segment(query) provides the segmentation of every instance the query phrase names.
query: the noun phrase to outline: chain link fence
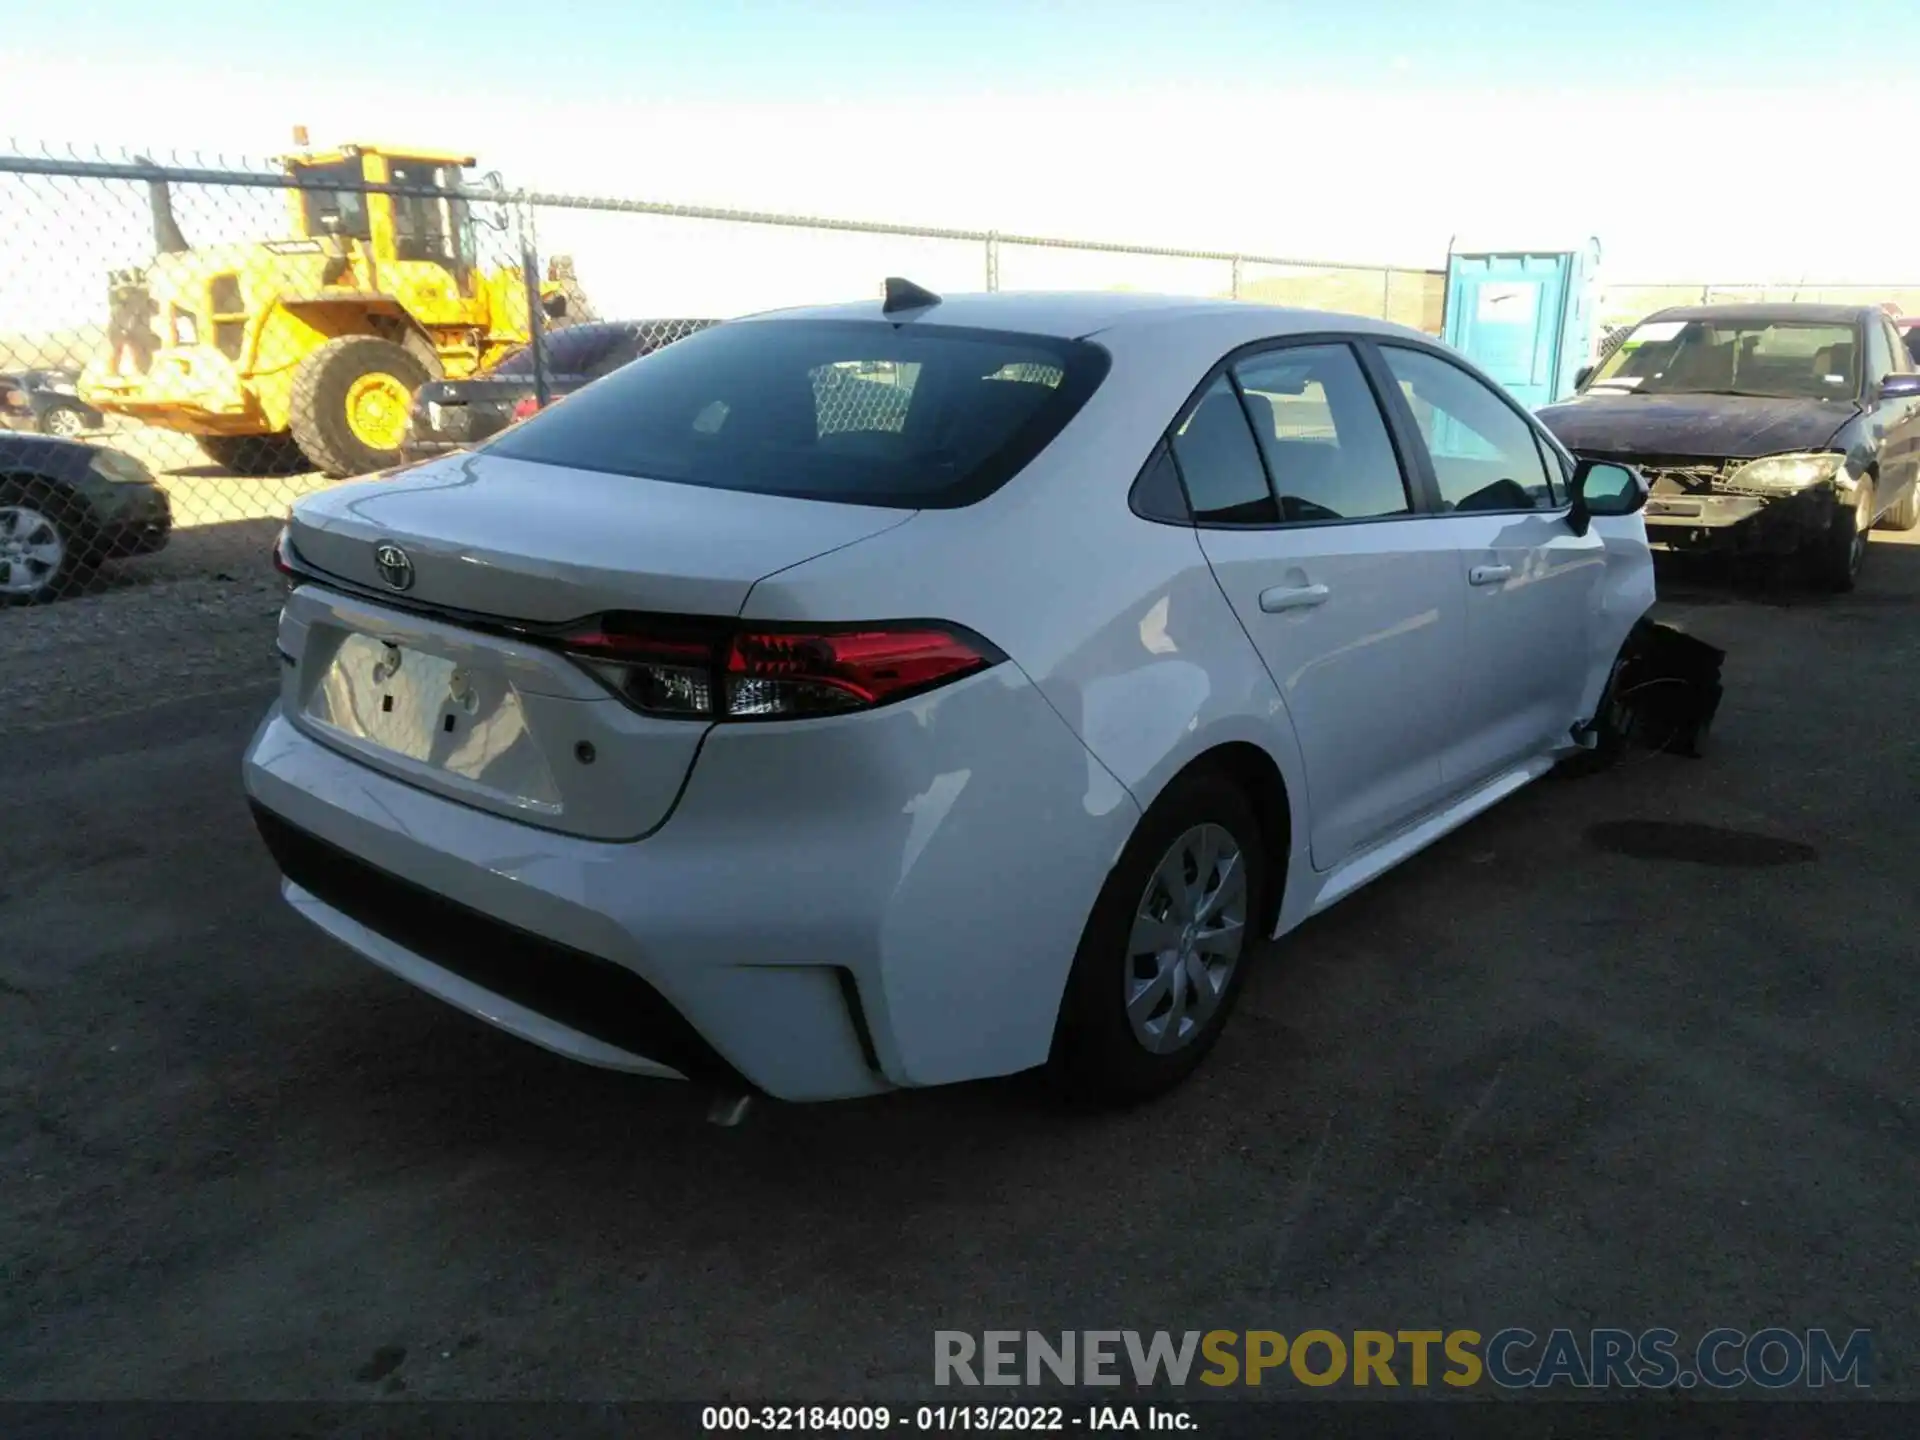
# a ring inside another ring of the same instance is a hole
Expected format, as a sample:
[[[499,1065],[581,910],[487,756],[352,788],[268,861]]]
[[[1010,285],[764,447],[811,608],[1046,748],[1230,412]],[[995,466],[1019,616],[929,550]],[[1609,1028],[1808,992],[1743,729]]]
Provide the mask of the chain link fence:
[[[773,307],[875,294],[885,275],[902,274],[936,290],[1111,289],[1205,294],[1379,316],[1438,331],[1442,274],[972,230],[926,228],[509,189],[467,156],[341,146],[257,162],[131,154],[0,154],[0,604],[53,599],[166,577],[250,574],[264,566],[272,534],[292,501],[319,487],[474,444],[581,383],[719,319]],[[897,402],[898,376],[841,377],[848,406]],[[34,434],[90,442],[91,453],[36,443]]]
[[[901,274],[937,291],[1080,289],[1199,294],[1380,317],[1438,334],[1445,273],[982,230],[933,228],[552,193],[511,187],[466,156],[343,146],[254,163],[196,156],[0,154],[0,603],[58,598],[162,577],[252,575],[264,568],[271,536],[293,499],[324,485],[472,445],[580,384],[717,320],[768,308],[876,294],[882,277]],[[1745,298],[1851,300],[1920,309],[1920,286],[1702,285],[1611,286],[1600,296],[1596,342],[1665,305]],[[836,376],[821,408],[898,406],[902,376]],[[91,452],[40,445],[33,434],[92,442]]]

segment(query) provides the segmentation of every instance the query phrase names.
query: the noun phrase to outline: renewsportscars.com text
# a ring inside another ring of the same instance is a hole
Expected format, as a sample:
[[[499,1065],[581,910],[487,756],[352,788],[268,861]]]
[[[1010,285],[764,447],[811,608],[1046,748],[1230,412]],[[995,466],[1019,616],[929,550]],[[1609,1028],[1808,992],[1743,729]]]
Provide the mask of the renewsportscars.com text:
[[[1689,1344],[1673,1329],[1553,1329],[1542,1334],[1513,1326],[1484,1335],[1476,1330],[1305,1330],[1290,1336],[1273,1330],[1004,1332],[935,1332],[934,1379],[938,1386],[1170,1386],[1257,1387],[1266,1384],[1403,1388],[1499,1386],[1508,1389],[1756,1388],[1867,1388],[1870,1384],[1871,1332],[1771,1327],[1750,1332],[1729,1328],[1710,1329]]]

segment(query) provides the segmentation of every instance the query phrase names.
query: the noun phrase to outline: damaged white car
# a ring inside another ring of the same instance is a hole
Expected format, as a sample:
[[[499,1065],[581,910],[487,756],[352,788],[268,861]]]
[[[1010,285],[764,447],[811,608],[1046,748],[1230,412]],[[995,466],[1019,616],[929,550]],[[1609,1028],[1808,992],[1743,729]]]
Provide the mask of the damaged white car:
[[[1616,729],[1608,682],[1655,594],[1636,471],[1574,458],[1482,372],[1420,333],[1372,320],[1230,303],[1097,294],[939,296],[891,281],[887,300],[719,324],[622,369],[468,454],[304,498],[279,545],[292,588],[280,628],[284,688],[247,753],[244,784],[295,908],[375,964],[504,1029],[586,1063],[807,1101],[1050,1068],[1079,1092],[1127,1101],[1166,1089],[1198,1065],[1227,1020],[1261,938],[1284,933]]]

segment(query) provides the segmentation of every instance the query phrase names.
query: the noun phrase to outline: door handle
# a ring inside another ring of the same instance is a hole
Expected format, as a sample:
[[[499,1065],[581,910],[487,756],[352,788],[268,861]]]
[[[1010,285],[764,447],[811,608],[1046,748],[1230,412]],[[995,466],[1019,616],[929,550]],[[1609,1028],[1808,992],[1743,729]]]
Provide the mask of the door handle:
[[[1469,570],[1468,577],[1470,584],[1478,586],[1498,583],[1510,579],[1513,573],[1511,565],[1477,565]]]
[[[1273,587],[1260,593],[1259,604],[1262,612],[1273,613],[1316,606],[1325,602],[1330,593],[1328,587],[1322,583],[1295,587]]]

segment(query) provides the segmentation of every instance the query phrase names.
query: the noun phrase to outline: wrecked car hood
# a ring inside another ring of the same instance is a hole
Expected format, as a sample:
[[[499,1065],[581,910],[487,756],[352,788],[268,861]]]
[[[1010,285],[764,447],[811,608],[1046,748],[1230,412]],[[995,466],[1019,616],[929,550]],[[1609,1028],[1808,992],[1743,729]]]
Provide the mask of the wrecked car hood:
[[[1860,412],[1852,401],[1709,395],[1642,395],[1592,390],[1569,401],[1539,409],[1537,416],[1565,446],[1578,453],[1600,456],[1693,456],[1742,459],[1825,447],[1844,424]]]

